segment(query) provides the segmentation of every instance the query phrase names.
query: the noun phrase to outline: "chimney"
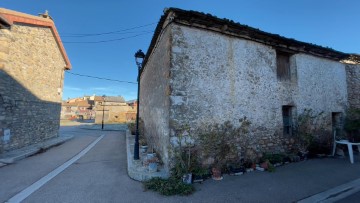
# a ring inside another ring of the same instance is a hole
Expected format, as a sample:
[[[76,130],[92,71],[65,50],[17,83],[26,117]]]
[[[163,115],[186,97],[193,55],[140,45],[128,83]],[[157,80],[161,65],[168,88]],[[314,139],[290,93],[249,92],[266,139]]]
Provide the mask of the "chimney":
[[[49,14],[48,10],[45,10],[45,13],[41,14],[43,13],[39,13],[38,16],[40,17],[47,18],[53,20],[53,19]]]

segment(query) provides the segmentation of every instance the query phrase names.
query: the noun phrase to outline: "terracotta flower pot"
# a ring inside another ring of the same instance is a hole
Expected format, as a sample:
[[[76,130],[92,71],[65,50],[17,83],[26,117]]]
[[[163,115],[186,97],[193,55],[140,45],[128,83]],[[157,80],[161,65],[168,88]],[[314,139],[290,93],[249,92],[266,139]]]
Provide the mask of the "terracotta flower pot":
[[[222,180],[223,178],[221,172],[222,171],[218,168],[214,167],[212,169],[212,179],[217,180]]]
[[[262,164],[261,162],[261,166],[260,164],[261,168],[262,168],[266,170],[267,170],[269,166],[268,167],[268,162],[263,162]]]

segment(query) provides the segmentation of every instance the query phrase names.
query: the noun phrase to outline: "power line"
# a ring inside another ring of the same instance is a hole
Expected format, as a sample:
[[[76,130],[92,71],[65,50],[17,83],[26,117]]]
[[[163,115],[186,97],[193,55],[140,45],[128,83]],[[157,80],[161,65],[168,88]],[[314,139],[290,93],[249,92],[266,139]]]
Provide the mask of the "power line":
[[[151,32],[142,33],[144,34],[139,34],[127,37],[120,38],[108,40],[92,41],[63,41],[61,42],[66,43],[70,44],[73,43],[82,44],[86,44],[103,43],[108,42],[119,41],[131,38],[133,38],[144,35],[151,33],[153,33],[153,31],[149,31]]]
[[[154,33],[154,31],[146,31],[146,32],[139,34],[126,37],[112,39],[108,40],[92,41],[64,41],[60,40],[60,42],[64,43],[73,44],[88,44],[103,43],[117,41],[119,41],[127,39],[134,38],[139,36],[146,35],[152,33]],[[39,38],[54,38],[46,35],[42,36],[37,35],[33,34],[31,34],[38,37]],[[20,34],[28,35],[30,34],[24,33],[17,32]],[[1,36],[5,36],[7,35],[1,34],[0,35]]]
[[[91,41],[63,41],[61,40],[62,43],[67,43],[72,44],[70,43],[85,44],[105,43],[108,42],[119,41],[144,35],[151,33],[154,33],[154,31],[143,31],[125,32],[123,31],[127,31],[136,29],[152,25],[157,23],[151,23],[143,25],[134,27],[121,30],[114,31],[101,33],[92,33],[87,34],[73,33],[66,33],[70,36],[66,36],[54,35],[57,37],[66,37],[76,37],[80,38],[87,37],[92,37],[104,35],[115,34],[121,34],[140,33],[135,35],[126,37],[111,39],[107,40]],[[37,36],[39,38],[53,38],[47,35],[31,34],[19,31],[15,33]],[[0,36],[5,36],[4,34],[0,34]]]
[[[113,34],[126,31],[132,30],[140,28],[149,26],[157,23],[150,23],[148,24],[147,24],[139,26],[134,27],[121,30],[107,32],[99,33],[89,33],[85,34],[75,33],[61,33],[63,34],[79,36],[91,36],[104,35]]]
[[[111,81],[124,83],[137,84],[137,82],[125,81],[124,81],[113,79],[106,78],[94,76],[86,75],[74,73],[67,71],[65,72],[73,75],[75,75],[85,77],[98,79]]]
[[[99,36],[97,35],[61,35],[62,38],[77,38],[90,37]],[[121,32],[111,33],[114,34],[120,35],[124,34],[128,34],[139,33],[154,32],[151,30],[146,30],[142,31],[133,31],[125,32]]]

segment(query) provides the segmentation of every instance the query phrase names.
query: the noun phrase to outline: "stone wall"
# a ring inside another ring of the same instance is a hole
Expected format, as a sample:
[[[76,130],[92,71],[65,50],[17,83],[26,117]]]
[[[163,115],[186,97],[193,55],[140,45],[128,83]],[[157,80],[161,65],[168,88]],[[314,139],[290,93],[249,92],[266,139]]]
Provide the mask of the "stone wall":
[[[348,89],[348,96],[349,104],[350,108],[360,108],[360,65],[346,65],[347,80],[348,86],[347,91]]]
[[[133,119],[130,118],[134,118],[134,113],[136,116],[136,108],[125,103],[111,102],[105,102],[104,113],[104,122],[107,123],[123,123],[135,120]],[[96,110],[95,123],[102,123],[103,110],[103,106],[100,105],[96,107]]]
[[[50,138],[58,136],[59,122],[60,121],[61,97],[63,82],[65,62],[53,35],[50,28],[43,27],[29,26],[21,24],[13,24],[10,30],[4,29],[0,29],[0,117],[0,153],[6,151],[23,147],[27,145],[37,143]],[[11,134],[10,140],[5,142],[3,130],[9,129]]]
[[[172,29],[172,39],[170,79],[170,87],[171,91],[170,98],[170,123],[179,126],[190,125],[194,134],[205,125],[221,124],[228,120],[235,125],[239,125],[239,119],[246,117],[252,122],[250,132],[251,138],[247,144],[237,143],[242,147],[252,152],[254,156],[259,155],[263,152],[283,152],[293,147],[294,137],[283,135],[282,105],[294,106],[294,116],[306,109],[313,109],[316,113],[323,112],[323,124],[331,130],[331,118],[332,112],[344,112],[347,105],[347,91],[345,67],[342,63],[303,54],[295,54],[290,57],[291,71],[291,80],[286,82],[277,80],[276,65],[276,50],[269,46],[246,40],[231,37],[208,31],[175,25]],[[175,130],[171,129],[170,137],[177,137]]]
[[[165,168],[168,169],[169,151],[169,107],[169,95],[170,91],[169,86],[170,51],[171,43],[171,36],[169,30],[166,30],[163,34],[159,41],[156,49],[154,49],[142,73],[141,78],[140,103],[139,116],[144,122],[144,133],[150,146],[155,148],[156,152],[160,155],[165,164]]]

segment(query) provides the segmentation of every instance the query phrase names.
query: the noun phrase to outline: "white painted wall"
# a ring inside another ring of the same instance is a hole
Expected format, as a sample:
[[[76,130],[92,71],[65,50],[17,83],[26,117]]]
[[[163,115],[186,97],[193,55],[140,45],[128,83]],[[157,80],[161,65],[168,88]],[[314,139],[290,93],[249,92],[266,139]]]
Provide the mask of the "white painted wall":
[[[347,104],[347,92],[345,66],[341,63],[313,56],[302,54],[296,54],[291,57],[290,62],[293,70],[293,78],[291,82],[279,82],[276,73],[276,50],[268,46],[247,40],[230,37],[214,32],[176,25],[172,27],[173,33],[172,44],[171,77],[170,84],[172,92],[170,97],[171,101],[170,120],[180,124],[189,124],[194,128],[201,127],[203,123],[223,123],[228,120],[236,124],[240,118],[245,116],[251,120],[256,136],[272,136],[277,132],[282,132],[282,105],[293,104],[300,114],[304,108],[310,108],[316,111],[325,111],[326,115],[331,116],[331,112],[343,112]]]

